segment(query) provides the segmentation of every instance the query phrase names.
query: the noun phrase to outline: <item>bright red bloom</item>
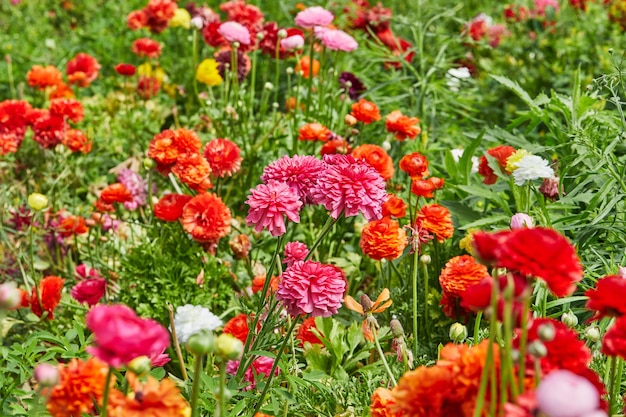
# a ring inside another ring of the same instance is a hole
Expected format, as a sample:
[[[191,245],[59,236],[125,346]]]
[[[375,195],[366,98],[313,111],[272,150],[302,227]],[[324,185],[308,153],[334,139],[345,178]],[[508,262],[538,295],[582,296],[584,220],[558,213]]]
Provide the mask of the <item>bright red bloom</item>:
[[[356,159],[362,159],[366,161],[386,180],[392,179],[394,172],[394,168],[392,159],[383,148],[377,145],[369,144],[365,144],[359,146],[352,151],[351,155]]]
[[[76,84],[80,87],[86,87],[97,78],[101,66],[95,58],[85,53],[80,53],[67,63],[66,69],[66,73],[68,77],[68,82],[71,84]]]
[[[63,117],[52,115],[46,112],[32,124],[34,134],[33,139],[45,149],[50,149],[61,143],[65,135],[67,127]]]
[[[223,333],[229,334],[235,337],[245,343],[248,335],[249,330],[248,323],[248,315],[242,313],[232,318],[225,324],[223,329]]]
[[[221,24],[218,20],[217,22],[209,22],[205,24],[202,30],[202,34],[204,39],[207,44],[213,47],[217,48],[227,46],[228,42],[224,39],[222,35],[218,33],[218,29],[220,28]]]
[[[606,355],[620,357],[626,359],[626,318],[622,317],[618,317],[613,326],[606,333],[602,341],[602,353]]]
[[[183,228],[198,242],[204,242],[213,243],[226,236],[230,233],[231,227],[231,214],[229,209],[220,198],[210,193],[204,193],[193,197],[184,207],[182,219]]]
[[[386,128],[389,133],[395,134],[395,139],[402,141],[408,137],[413,139],[419,135],[421,131],[419,124],[420,120],[418,118],[405,116],[398,109],[386,116]]]
[[[453,236],[454,228],[452,221],[451,214],[446,207],[436,204],[429,204],[422,207],[419,213],[417,213],[417,222],[420,229],[423,229],[435,235],[438,241],[441,242]]]
[[[137,88],[137,92],[140,97],[144,99],[149,99],[157,95],[161,87],[161,83],[158,78],[151,76],[140,76],[138,81]]]
[[[348,142],[343,139],[339,138],[340,139],[331,139],[324,143],[320,151],[321,155],[341,154],[345,155],[351,153],[352,148]]]
[[[304,347],[305,342],[313,344],[322,344],[322,341],[312,332],[312,328],[317,330],[314,317],[310,317],[305,319],[300,326],[296,335],[296,339],[300,341],[300,346]]]
[[[428,166],[428,161],[425,156],[417,152],[413,152],[413,153],[405,155],[400,161],[399,168],[410,176],[414,180],[419,180],[424,177],[429,175]]]
[[[440,189],[444,187],[444,179],[437,177],[430,177],[424,180],[425,179],[416,180],[412,181],[411,190],[412,193],[419,197],[420,196],[426,198],[433,198],[433,192]]]
[[[189,195],[179,194],[166,194],[154,206],[154,215],[161,220],[169,222],[173,222],[179,220],[183,214],[184,207],[193,197]]]
[[[51,100],[50,107],[49,111],[51,115],[64,117],[75,123],[80,122],[84,117],[84,109],[82,104],[78,101],[74,99],[62,99],[60,98]]]
[[[105,203],[111,204],[114,203],[123,203],[128,202],[133,200],[133,197],[130,191],[121,183],[116,183],[106,186],[101,192],[100,199]]]
[[[501,168],[505,169],[507,164],[507,160],[515,151],[515,147],[502,145],[488,150],[487,154],[496,159]],[[483,155],[480,159],[478,173],[484,177],[483,183],[489,185],[494,184],[498,178],[491,167],[489,167],[487,157]]]
[[[73,152],[89,153],[92,148],[92,144],[83,132],[79,130],[75,129],[70,129],[66,131],[66,132],[62,142],[65,146]]]
[[[78,216],[69,216],[64,218],[57,227],[57,230],[61,236],[66,237],[83,234],[88,232],[88,228],[85,224],[85,218]]]
[[[616,275],[609,275],[599,280],[596,285],[596,289],[590,289],[585,292],[585,296],[589,297],[585,308],[596,311],[591,320],[596,320],[608,316],[616,316],[620,317],[626,314],[626,305],[623,303],[626,298],[626,279]]]
[[[262,32],[264,35],[262,40],[260,41],[259,46],[263,53],[275,59],[277,51],[278,53],[278,59],[284,59],[294,55],[294,51],[288,51],[279,43],[278,34],[279,28],[276,22],[269,22],[263,26]],[[304,32],[296,28],[289,28],[285,29],[282,29],[286,31],[287,37],[298,35],[305,37]]]
[[[142,24],[138,27],[147,27],[152,33],[160,33],[166,29],[169,23],[169,20],[173,18],[178,7],[174,1],[170,0],[150,0],[141,12],[143,16],[138,12],[132,12],[135,13],[132,20],[135,26]],[[130,26],[131,16],[130,14],[127,22]]]
[[[410,42],[393,34],[393,33],[388,26],[386,29],[376,32],[376,37],[391,51],[393,56],[398,57],[404,57],[404,60],[410,64],[416,52],[413,51],[409,51],[413,46]],[[392,66],[396,68],[400,68],[401,62],[398,61],[386,63],[386,66]]]
[[[136,71],[136,67],[134,65],[130,64],[120,63],[115,66],[115,69],[118,74],[129,77],[135,75]]]
[[[375,103],[368,101],[364,99],[360,99],[357,103],[352,104],[352,110],[350,114],[354,117],[359,121],[365,124],[369,124],[373,122],[381,119],[381,117],[379,109]]]
[[[388,194],[388,198],[386,202],[382,206],[382,217],[391,216],[397,218],[397,219],[405,217],[406,215],[407,204],[400,198],[393,194]]]
[[[53,312],[60,303],[62,288],[63,289],[64,280],[57,276],[45,276],[39,284],[38,288],[34,287],[32,289],[30,300],[30,304],[32,312],[39,317],[42,317],[44,311],[48,313],[47,318],[48,320],[52,320],[54,316]]]
[[[204,151],[204,155],[210,166],[212,175],[221,178],[234,175],[233,174],[240,170],[242,160],[240,148],[233,142],[227,139],[216,138],[207,143]]]
[[[161,54],[162,50],[162,45],[158,42],[149,38],[141,38],[134,41],[131,48],[132,52],[141,58],[145,57],[154,59],[158,58]]]

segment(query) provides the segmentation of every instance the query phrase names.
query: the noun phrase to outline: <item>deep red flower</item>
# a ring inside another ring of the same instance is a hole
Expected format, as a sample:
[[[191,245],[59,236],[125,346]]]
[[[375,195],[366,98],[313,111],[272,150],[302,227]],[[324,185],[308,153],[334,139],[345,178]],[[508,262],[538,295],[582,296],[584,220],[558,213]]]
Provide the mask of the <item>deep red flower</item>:
[[[626,317],[619,317],[605,335],[602,341],[602,353],[609,356],[617,356],[626,359]]]
[[[376,37],[391,51],[393,56],[400,57],[404,57],[404,59],[407,63],[411,63],[416,52],[410,50],[413,46],[410,42],[393,34],[389,26],[383,30],[381,30],[376,33]],[[396,68],[400,68],[401,64],[400,62],[390,62],[387,64]]]
[[[135,75],[136,71],[136,67],[134,65],[130,64],[120,63],[115,66],[115,69],[118,74],[129,77]]]
[[[599,280],[596,285],[596,289],[589,289],[585,293],[589,298],[585,307],[590,310],[595,310],[595,313],[591,320],[596,320],[608,316],[616,316],[620,317],[626,314],[626,305],[624,301],[626,298],[626,279],[616,275],[609,275]]]
[[[82,104],[78,101],[74,99],[65,99],[60,98],[51,100],[49,112],[50,111],[50,115],[64,117],[73,122],[76,123],[80,122],[84,117],[84,109]]]
[[[33,139],[43,147],[43,148],[50,149],[61,143],[64,137],[67,126],[63,117],[53,115],[48,112],[46,112],[32,124],[34,134]]]
[[[131,48],[132,52],[136,54],[139,58],[145,57],[154,59],[159,57],[161,55],[162,47],[160,43],[152,39],[148,38],[141,38],[134,41]]]
[[[105,294],[107,282],[104,278],[89,278],[81,281],[74,286],[71,291],[71,295],[78,303],[85,303],[90,306],[96,305]]]
[[[278,50],[278,59],[284,59],[294,55],[294,51],[289,51],[280,45],[280,40],[278,37],[279,28],[276,22],[269,22],[264,25],[262,30],[263,38],[260,42],[259,45],[263,53],[273,58],[276,58],[276,54]],[[305,37],[304,33],[301,29],[294,28],[285,29],[287,37],[298,35]]]
[[[39,284],[38,288],[34,287],[32,289],[30,300],[31,309],[36,316],[42,317],[44,311],[48,313],[47,319],[51,321],[54,317],[53,313],[60,302],[64,280],[57,276],[45,276]]]
[[[169,222],[173,222],[179,220],[183,214],[184,207],[193,197],[189,195],[179,194],[166,194],[154,206],[154,215],[161,220]]]
[[[507,160],[515,151],[515,147],[502,145],[488,150],[487,154],[495,158],[498,162],[501,168],[505,169],[507,164]],[[489,165],[486,156],[482,156],[480,159],[478,173],[484,177],[483,183],[489,185],[494,184],[497,180],[497,176]]]

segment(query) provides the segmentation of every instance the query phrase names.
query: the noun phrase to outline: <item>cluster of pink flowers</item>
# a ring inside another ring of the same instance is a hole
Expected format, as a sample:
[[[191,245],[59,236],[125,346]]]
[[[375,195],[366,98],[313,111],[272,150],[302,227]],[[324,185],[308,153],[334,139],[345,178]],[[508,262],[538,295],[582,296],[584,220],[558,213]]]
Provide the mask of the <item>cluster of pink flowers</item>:
[[[139,174],[130,169],[127,168],[120,171],[117,179],[120,184],[121,182],[132,195],[132,201],[124,202],[124,207],[129,210],[135,210],[147,204],[148,190],[148,181],[146,180]],[[156,193],[156,186],[153,186],[153,193]]]
[[[102,277],[98,271],[83,264],[77,266],[75,270],[78,282],[71,290],[71,295],[78,303],[85,303],[89,306],[95,306],[105,294],[107,289],[107,283],[106,279]]]

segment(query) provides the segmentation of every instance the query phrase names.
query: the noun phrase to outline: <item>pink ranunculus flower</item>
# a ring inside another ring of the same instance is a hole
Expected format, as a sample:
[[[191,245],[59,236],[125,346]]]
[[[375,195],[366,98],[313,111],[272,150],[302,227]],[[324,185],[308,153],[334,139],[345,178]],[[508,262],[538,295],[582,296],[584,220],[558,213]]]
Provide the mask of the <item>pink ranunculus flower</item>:
[[[92,268],[85,264],[80,264],[75,267],[76,276],[77,280],[80,280],[92,278],[102,278],[100,274],[96,269]]]
[[[350,52],[358,48],[358,44],[352,36],[340,30],[330,29],[318,26],[314,30],[315,35],[322,43],[326,47],[331,50],[338,50],[346,52]]]
[[[264,356],[260,356],[252,362],[252,365],[245,371],[244,376],[245,380],[251,384],[244,388],[246,392],[255,388],[257,379],[267,377],[270,373],[274,363],[274,359]],[[240,361],[231,361],[233,360],[227,362],[226,369],[229,374],[235,375],[240,365]],[[275,371],[274,375],[278,374],[278,367]]]
[[[231,21],[229,21],[221,24],[217,32],[224,37],[227,41],[231,42],[238,42],[242,45],[250,45],[250,33],[248,29],[244,26],[239,23]]]
[[[305,40],[304,40],[303,36],[299,35],[295,35],[284,38],[280,41],[280,45],[285,49],[288,51],[296,50],[302,48],[304,45]]]
[[[264,170],[261,180],[266,184],[272,181],[285,182],[290,188],[295,189],[303,204],[311,203],[312,199],[310,193],[316,182],[319,174],[323,168],[323,162],[313,156],[307,155],[303,156],[295,155],[293,157],[285,156],[269,164]]]
[[[600,408],[600,395],[597,389],[589,380],[570,371],[561,369],[553,371],[543,378],[536,391],[536,398],[538,410],[548,416],[553,417],[578,417],[590,414]]]
[[[71,291],[71,296],[80,303],[87,303],[90,307],[96,305],[106,292],[107,281],[103,278],[89,278],[81,281],[74,286]]]
[[[119,367],[128,363],[137,357],[142,356],[152,357],[161,354],[170,344],[169,332],[160,324],[154,320],[139,318],[134,311],[125,305],[99,305],[91,309],[86,316],[87,327],[94,333],[95,346],[86,348],[88,352],[113,367]]]
[[[533,222],[532,218],[528,215],[524,213],[517,213],[511,217],[510,224],[511,229],[518,229],[526,227],[531,229],[533,226]]]
[[[152,366],[155,367],[160,367],[164,365],[169,362],[170,362],[171,359],[167,353],[165,353],[165,347],[160,353],[158,352],[152,352],[152,353],[149,357]]]
[[[328,317],[336,313],[342,304],[346,287],[345,273],[339,268],[333,265],[310,261],[295,263],[284,272],[277,291],[277,299],[283,303],[288,313],[294,316],[309,314],[314,317]]]
[[[260,232],[266,228],[274,236],[283,235],[286,231],[284,216],[289,220],[298,223],[300,220],[299,211],[303,203],[300,199],[295,189],[290,187],[287,183],[275,181],[270,181],[266,184],[260,184],[254,189],[250,189],[251,193],[246,202],[250,207],[246,220],[249,226],[254,225],[255,231]]]
[[[295,24],[301,27],[306,28],[312,28],[316,26],[325,26],[331,23],[334,19],[334,15],[329,11],[320,6],[313,6],[315,7],[310,7],[298,13],[295,18]]]
[[[309,252],[308,247],[304,243],[300,242],[288,242],[285,246],[283,263],[287,263],[287,267],[290,267],[296,262],[305,260]]]

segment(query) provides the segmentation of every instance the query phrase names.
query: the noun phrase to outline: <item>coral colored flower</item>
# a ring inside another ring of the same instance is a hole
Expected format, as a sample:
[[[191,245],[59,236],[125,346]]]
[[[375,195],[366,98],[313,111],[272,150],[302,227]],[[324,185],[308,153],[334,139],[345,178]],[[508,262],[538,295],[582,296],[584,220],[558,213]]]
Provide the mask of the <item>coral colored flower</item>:
[[[259,184],[255,189],[251,189],[246,203],[250,207],[246,220],[249,226],[254,225],[255,231],[260,232],[266,228],[274,236],[278,236],[284,234],[286,230],[284,215],[288,220],[299,223],[300,219],[299,212],[303,204],[294,188],[289,187],[287,183],[271,180],[266,184]]]
[[[312,156],[304,156],[294,155],[293,157],[285,156],[269,164],[264,170],[261,180],[265,183],[272,181],[283,182],[296,191],[303,204],[312,202],[311,190],[315,185],[323,167],[323,162]]]
[[[314,329],[317,331],[317,329],[314,317],[309,317],[303,321],[299,328],[295,338],[300,341],[300,346],[304,347],[305,342],[312,344],[322,344],[322,342],[316,334],[311,330]]]
[[[219,139],[214,139],[207,143],[204,152],[204,156],[208,162],[211,168],[211,174],[214,176],[223,178],[232,175],[240,170],[242,160],[240,148],[233,142],[227,139],[217,138]]]
[[[301,57],[297,64],[296,63],[295,70],[296,74],[300,74],[306,79],[317,76],[319,72],[320,68],[320,62],[314,58],[311,64],[310,56],[306,55]]]
[[[351,153],[352,149],[351,145],[345,140],[340,138],[338,139],[332,139],[327,142],[323,144],[322,148],[320,149],[320,153],[323,157],[325,155],[340,154],[345,155]]]
[[[132,11],[127,17],[127,26],[133,30],[136,30],[145,27],[154,33],[160,33],[168,27],[170,21],[175,15],[178,8],[176,2],[169,0],[150,0],[146,6],[140,10]]]
[[[408,137],[413,139],[422,132],[419,125],[420,121],[418,118],[405,116],[398,109],[386,116],[385,123],[386,121],[386,128],[389,133],[395,134],[395,138],[401,141],[405,140]]]
[[[442,288],[443,296],[441,301],[444,313],[450,317],[455,318],[459,316],[457,309],[457,302],[463,293],[469,288],[478,283],[485,278],[489,278],[489,272],[485,266],[476,262],[474,258],[468,255],[454,257],[447,262],[439,277],[439,282]]]
[[[107,285],[105,278],[89,278],[81,281],[72,288],[71,295],[78,303],[85,303],[90,306],[95,306],[105,294]]]
[[[140,356],[149,356],[162,353],[170,344],[169,332],[161,325],[154,320],[139,318],[133,310],[123,305],[99,305],[94,307],[87,313],[86,318],[87,327],[94,333],[95,346],[86,348],[88,352],[115,368],[127,364],[132,360]]]
[[[375,220],[369,223],[364,227],[361,235],[360,246],[364,254],[375,260],[385,259],[390,260],[396,259],[401,256],[408,242],[405,230],[399,226],[399,223],[389,217],[384,217],[380,220]]]
[[[386,181],[393,177],[394,171],[393,162],[391,158],[383,148],[377,145],[369,144],[365,144],[355,148],[351,154],[355,159],[363,159],[369,163]]]
[[[184,128],[173,130],[166,130],[154,136],[149,145],[148,156],[153,159],[159,164],[167,166],[175,163],[180,155],[187,153],[192,154],[197,153],[201,153],[201,141],[195,132]]]
[[[430,177],[427,179],[421,179],[412,181],[411,187],[411,191],[414,195],[419,196],[426,198],[433,198],[433,192],[440,189],[444,187],[444,179],[436,177]]]
[[[53,99],[50,103],[50,108],[49,110],[51,115],[64,117],[75,123],[80,122],[84,117],[84,109],[81,103],[74,99]]]
[[[223,329],[223,333],[232,335],[244,343],[245,343],[249,332],[248,321],[248,317],[245,313],[241,313],[231,319],[225,324]]]
[[[97,60],[93,57],[85,53],[79,53],[67,63],[66,69],[66,73],[68,77],[68,82],[71,84],[76,84],[80,87],[87,87],[97,78],[101,67]]]
[[[429,204],[422,207],[419,213],[417,213],[417,222],[420,227],[435,235],[438,241],[442,242],[452,236],[454,231],[450,212],[446,207],[436,204]]]
[[[400,161],[399,168],[410,176],[414,180],[420,180],[424,177],[429,175],[428,166],[428,161],[425,156],[417,152],[413,152],[413,153],[405,155]]]
[[[211,173],[211,168],[207,160],[200,153],[185,153],[178,156],[176,164],[172,167],[171,172],[175,174],[182,182],[194,189],[198,189],[205,190],[212,187],[209,177]]]
[[[415,52],[411,50],[413,46],[410,42],[393,34],[389,26],[383,30],[377,31],[375,35],[391,52],[393,56],[402,58],[406,63],[411,63],[414,56]],[[401,66],[401,62],[397,59],[393,61],[384,63],[386,67],[394,67],[399,69]]]
[[[310,313],[312,317],[328,317],[336,313],[342,303],[346,286],[346,280],[345,273],[339,268],[335,266],[312,261],[297,262],[284,272],[277,293],[277,299],[282,302],[289,314],[296,316]]]
[[[266,279],[266,275],[260,275],[262,276],[257,276],[252,279],[251,288],[253,293],[256,293],[262,291],[265,285]],[[277,291],[280,280],[280,278],[276,276],[272,276],[270,280],[268,287],[268,295]]]
[[[392,394],[392,391],[386,388],[378,387],[372,395],[370,411],[372,417],[399,417],[399,415],[391,412],[391,408],[395,405],[395,400]]]
[[[169,222],[173,222],[179,220],[183,214],[184,206],[193,198],[189,195],[179,194],[166,194],[154,206],[154,214],[158,219]]]
[[[158,58],[162,52],[162,45],[158,42],[152,39],[148,38],[141,38],[133,41],[131,49],[134,54],[141,58],[145,58],[143,57],[154,59]]]
[[[242,45],[246,45],[250,44],[251,40],[250,32],[246,27],[239,23],[233,21],[229,21],[221,24],[217,32],[225,38],[229,42],[238,42]]]
[[[323,45],[330,50],[350,52],[358,48],[358,44],[353,37],[341,30],[324,28],[326,27],[317,26],[314,30],[316,38],[320,40]]]
[[[146,378],[145,382],[140,380],[135,374],[129,371],[126,375],[131,389],[129,394],[125,395],[120,391],[116,390],[112,391],[109,403],[107,407],[107,416],[114,417],[188,417],[191,412],[188,404],[182,395],[179,389],[171,379],[165,378],[160,381],[149,375]]]
[[[120,75],[128,77],[134,76],[136,73],[136,68],[134,65],[130,64],[120,63],[115,66],[115,71]]]
[[[342,213],[347,217],[356,216],[360,211],[368,221],[381,219],[382,205],[386,198],[385,183],[381,175],[368,163],[362,160],[357,160],[348,155],[325,155],[324,160],[324,168],[318,178],[317,184],[311,192],[315,203],[324,205],[330,212],[330,216],[337,220]]]
[[[304,243],[300,242],[288,242],[285,246],[284,250],[284,254],[283,263],[287,263],[287,267],[290,267],[296,262],[305,260],[309,253],[309,249]]]
[[[320,6],[313,6],[301,11],[296,15],[295,20],[295,24],[301,27],[306,28],[312,28],[316,26],[325,26],[330,24],[334,20],[334,15],[329,11],[325,9]]]
[[[146,26],[148,18],[146,14],[143,10],[137,10],[129,13],[127,17],[127,27],[133,30],[137,30],[145,26]]]
[[[59,364],[59,382],[49,393],[46,406],[49,413],[54,417],[77,417],[94,412],[94,404],[101,404],[108,371],[108,366],[96,358],[91,358],[86,361],[78,359],[71,359],[67,365]],[[110,385],[114,384],[113,378]]]
[[[622,302],[626,297],[626,279],[617,275],[610,275],[602,278],[596,284],[596,288],[585,291],[585,296],[590,297],[587,301],[586,308],[596,312],[591,320],[595,320],[610,316],[621,316],[626,315],[626,305]]]
[[[394,194],[388,194],[387,200],[382,206],[382,217],[389,216],[394,217],[398,219],[405,217],[406,215],[407,204],[402,199],[398,197]]]
[[[231,214],[230,210],[223,202],[220,197],[210,193],[204,193],[193,197],[184,207],[182,219],[183,228],[198,242],[216,242],[230,233],[231,227]]]
[[[305,141],[316,141],[325,142],[329,139],[332,134],[330,130],[320,123],[314,122],[316,123],[308,123],[302,126],[299,130],[298,140]]]
[[[221,84],[223,80],[218,68],[219,66],[218,62],[214,59],[204,59],[198,66],[196,70],[196,80],[208,86],[216,86]]]
[[[28,85],[42,90],[49,87],[54,87],[62,83],[62,73],[55,67],[50,65],[50,66],[43,67],[39,65],[34,65],[28,72],[26,76]]]
[[[107,186],[101,191],[100,198],[103,202],[108,204],[117,203],[123,203],[132,201],[133,197],[129,190],[121,183],[115,183]]]
[[[359,121],[365,124],[369,124],[373,122],[381,119],[379,108],[372,102],[368,101],[364,99],[360,99],[357,103],[352,104],[352,110],[350,114],[354,117]]]
[[[42,317],[44,312],[47,312],[47,319],[51,321],[54,317],[54,311],[60,302],[64,281],[63,279],[57,276],[46,276],[40,281],[38,288],[34,287],[33,286],[30,298],[30,306],[33,313],[39,317]]]
[[[67,216],[62,220],[57,227],[57,230],[61,236],[66,237],[77,235],[84,234],[88,232],[88,228],[86,227],[84,218],[79,216]]]
[[[505,169],[507,165],[507,159],[516,152],[514,147],[502,145],[488,150],[487,154],[496,159],[501,168]],[[491,167],[488,164],[487,156],[481,156],[479,166],[478,173],[484,177],[483,182],[488,185],[495,184],[498,178]]]
[[[66,133],[61,143],[73,152],[81,152],[86,154],[90,152],[92,148],[92,143],[87,137],[84,132],[76,129],[70,129],[65,132]]]
[[[405,373],[400,379],[397,386],[392,391],[393,398],[395,405],[390,406],[391,412],[405,413],[400,415],[426,417],[433,416],[442,417],[446,415],[442,413],[445,400],[450,394],[453,383],[454,373],[450,367],[435,366],[429,367],[421,366],[416,369]]]

